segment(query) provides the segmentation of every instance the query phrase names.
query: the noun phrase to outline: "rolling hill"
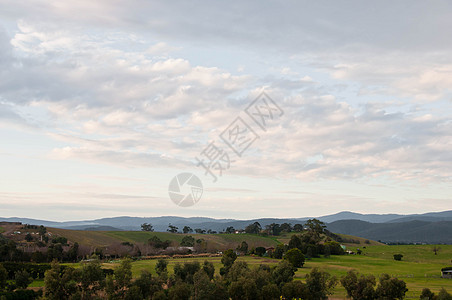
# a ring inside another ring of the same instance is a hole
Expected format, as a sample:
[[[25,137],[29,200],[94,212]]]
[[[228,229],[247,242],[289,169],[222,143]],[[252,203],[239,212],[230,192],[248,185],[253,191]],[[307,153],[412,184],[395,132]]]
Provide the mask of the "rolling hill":
[[[387,242],[420,243],[452,243],[452,210],[449,211],[407,215],[391,214],[363,214],[351,212],[342,212],[335,214],[323,216],[317,218],[328,224],[328,228],[335,233],[349,234],[365,238]],[[272,223],[289,223],[293,224],[303,223],[310,218],[293,218],[289,219],[265,218],[245,220],[223,219],[218,219],[203,217],[192,217],[188,218],[173,216],[151,217],[145,218],[124,216],[91,220],[58,222],[25,218],[0,218],[0,221],[19,222],[30,224],[43,225],[48,227],[77,230],[100,231],[135,231],[140,230],[140,224],[149,223],[153,225],[155,231],[165,232],[170,223],[181,230],[184,226],[189,226],[193,229],[198,228],[220,232],[231,226],[237,229],[243,229],[250,223],[259,222],[263,228]]]

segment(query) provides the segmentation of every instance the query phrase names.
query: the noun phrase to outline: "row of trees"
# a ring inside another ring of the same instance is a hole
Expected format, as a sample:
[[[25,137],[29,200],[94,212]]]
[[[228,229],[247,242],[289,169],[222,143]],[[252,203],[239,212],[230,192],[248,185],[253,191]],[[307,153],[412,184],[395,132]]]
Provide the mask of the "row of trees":
[[[222,233],[232,234],[238,231],[250,234],[260,234],[271,235],[276,236],[282,233],[297,232],[302,232],[305,228],[312,231],[324,232],[326,225],[322,222],[316,219],[311,219],[306,222],[304,226],[301,224],[296,224],[292,226],[290,223],[284,223],[280,224],[274,223],[267,225],[263,228],[259,222],[255,222],[246,226],[244,230],[237,230],[231,226],[227,227]],[[218,231],[199,229],[200,228],[193,229],[189,226],[184,226],[182,230],[184,234],[192,233],[205,234],[205,233],[212,234],[216,234]],[[141,226],[141,230],[150,232],[154,231],[152,224],[147,223],[143,223]],[[168,232],[175,233],[179,232],[179,228],[175,226],[170,223],[167,230]]]
[[[201,228],[192,229],[192,228],[188,226],[184,226],[182,230],[184,234],[192,233],[194,232],[198,234],[216,234],[217,232],[210,229],[209,230],[199,229]],[[141,229],[142,231],[153,232],[154,230],[153,225],[148,223],[145,223],[141,224]],[[178,233],[179,228],[169,223],[167,231],[173,233]]]

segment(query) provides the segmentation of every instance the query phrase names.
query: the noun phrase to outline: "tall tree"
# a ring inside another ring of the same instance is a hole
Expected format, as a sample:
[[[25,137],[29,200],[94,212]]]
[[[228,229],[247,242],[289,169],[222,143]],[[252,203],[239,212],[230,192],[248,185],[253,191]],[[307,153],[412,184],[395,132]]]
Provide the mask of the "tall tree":
[[[259,234],[262,229],[262,228],[259,222],[255,222],[251,224],[250,224],[245,228],[245,232],[251,234]]]
[[[303,225],[301,224],[296,224],[293,226],[293,230],[297,232],[299,232],[303,231]]]
[[[185,234],[194,232],[193,231],[193,229],[192,228],[188,226],[184,226],[183,229],[183,233]]]
[[[306,275],[306,285],[310,295],[314,299],[327,299],[329,294],[331,295],[336,284],[337,284],[337,280],[334,276],[332,277],[328,272],[321,271],[317,268],[313,268],[310,273]]]
[[[144,231],[153,232],[154,230],[152,224],[144,223],[142,224],[141,225],[141,230]]]
[[[179,228],[175,226],[170,223],[168,226],[168,227],[167,231],[173,233],[177,233],[178,229]]]
[[[325,223],[319,220],[314,218],[315,219],[309,219],[305,224],[309,231],[314,232],[320,235],[321,233],[322,235],[325,231],[326,226]]]
[[[220,269],[220,273],[223,275],[228,273],[229,270],[233,264],[237,257],[236,253],[231,249],[229,249],[225,251],[221,259],[221,263],[225,266]]]

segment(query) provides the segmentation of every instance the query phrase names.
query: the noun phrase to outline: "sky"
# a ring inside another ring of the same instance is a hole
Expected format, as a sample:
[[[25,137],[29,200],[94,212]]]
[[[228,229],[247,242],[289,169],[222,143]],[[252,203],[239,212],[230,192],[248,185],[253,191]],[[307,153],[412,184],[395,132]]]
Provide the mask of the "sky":
[[[244,219],[266,217],[288,218],[318,216],[344,211],[405,214],[441,211],[452,209],[452,4],[448,1],[197,1],[81,0],[77,1],[37,0],[0,0],[0,217],[24,217],[61,221],[121,216],[197,216]],[[172,201],[168,192],[170,181],[180,173],[191,173],[202,181],[202,197],[193,206],[181,207]]]

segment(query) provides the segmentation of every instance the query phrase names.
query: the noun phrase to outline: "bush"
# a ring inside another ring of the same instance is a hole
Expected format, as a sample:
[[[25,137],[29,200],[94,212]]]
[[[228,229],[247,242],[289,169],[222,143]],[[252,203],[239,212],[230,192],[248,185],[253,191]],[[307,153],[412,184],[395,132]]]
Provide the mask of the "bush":
[[[255,250],[255,254],[259,256],[263,256],[266,252],[266,249],[263,247],[256,247]]]
[[[1,299],[14,300],[32,300],[36,299],[41,298],[43,294],[42,290],[35,291],[33,290],[15,290],[17,291],[9,292],[0,292],[0,297]]]
[[[405,295],[408,290],[406,287],[406,283],[402,280],[400,280],[394,277],[391,278],[388,274],[382,274],[379,279],[380,283],[376,290],[377,296],[384,299],[402,299]]]
[[[394,254],[394,256],[393,254],[394,260],[399,261],[401,261],[403,256],[402,254]]]
[[[439,293],[438,292],[437,300],[452,300],[452,296],[443,288],[442,287]]]
[[[374,286],[375,288],[376,282],[374,275],[363,275],[359,276],[359,275],[356,271],[352,270],[347,273],[347,275],[343,276],[340,281],[346,290],[347,291],[347,295],[353,299],[359,300],[360,299],[375,299],[376,296]]]
[[[422,291],[421,296],[420,294],[420,299],[423,300],[432,300],[436,299],[436,298],[433,292],[428,288],[424,288]]]

